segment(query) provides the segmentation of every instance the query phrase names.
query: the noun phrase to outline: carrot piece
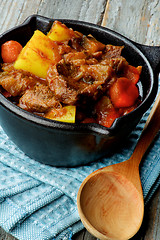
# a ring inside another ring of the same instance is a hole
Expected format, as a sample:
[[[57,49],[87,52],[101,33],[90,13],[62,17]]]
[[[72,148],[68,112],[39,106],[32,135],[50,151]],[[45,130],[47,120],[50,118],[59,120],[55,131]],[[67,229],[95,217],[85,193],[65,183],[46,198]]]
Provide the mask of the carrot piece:
[[[7,63],[11,63],[15,61],[17,58],[22,49],[22,48],[21,44],[16,41],[11,40],[9,41],[8,41],[3,44],[2,43],[1,50],[1,54],[3,61],[3,62]]]
[[[139,95],[139,93],[138,89],[134,83],[130,80],[128,78],[122,77],[120,78],[118,78],[116,82],[111,86],[110,91],[110,97],[113,104],[116,108],[126,107],[130,107],[134,104],[137,99]]]
[[[140,76],[140,72],[141,72],[140,66],[136,68],[136,67],[129,65],[125,68],[124,74],[124,78],[125,77],[129,79],[135,84],[138,82]]]

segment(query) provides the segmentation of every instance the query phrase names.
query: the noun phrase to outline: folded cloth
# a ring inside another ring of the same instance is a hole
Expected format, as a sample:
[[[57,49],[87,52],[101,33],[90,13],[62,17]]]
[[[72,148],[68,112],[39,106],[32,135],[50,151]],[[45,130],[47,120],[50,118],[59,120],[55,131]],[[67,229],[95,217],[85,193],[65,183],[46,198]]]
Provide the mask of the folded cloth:
[[[73,168],[58,168],[44,165],[29,158],[14,145],[0,127],[0,226],[5,230],[20,240],[45,240],[50,239],[61,240],[59,239],[67,240],[72,238],[72,235],[84,228],[83,227],[78,214],[76,203],[76,196],[81,183],[89,174],[99,168],[123,161],[129,158],[132,153],[143,128],[150,111],[148,111],[143,117],[124,145],[123,149],[118,149],[111,155],[89,165]],[[158,134],[146,154],[140,166],[140,172],[145,204],[147,204],[155,191],[160,184],[160,134]]]

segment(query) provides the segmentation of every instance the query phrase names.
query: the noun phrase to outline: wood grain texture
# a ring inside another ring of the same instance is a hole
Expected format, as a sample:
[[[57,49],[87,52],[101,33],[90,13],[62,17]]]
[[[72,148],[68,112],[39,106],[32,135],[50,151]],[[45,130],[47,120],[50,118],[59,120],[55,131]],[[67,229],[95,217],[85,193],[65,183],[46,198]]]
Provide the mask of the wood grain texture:
[[[132,1],[122,0],[100,0],[0,0],[0,34],[9,29],[23,22],[29,15],[38,14],[54,18],[68,18],[86,21],[98,24],[101,24],[103,18],[103,25],[120,33],[137,42],[144,43],[150,45],[160,45],[160,0],[136,0]],[[160,187],[159,189],[145,210],[146,214],[144,223],[139,233],[131,240],[160,240]],[[76,240],[97,240],[87,232],[84,229],[82,232],[75,235],[73,239]],[[14,240],[16,239],[0,228],[0,240]]]
[[[149,115],[140,138],[132,155],[128,161],[121,162],[104,168],[92,173],[85,179],[80,187],[77,197],[78,212],[85,227],[96,236],[101,239],[105,239],[109,236],[114,239],[128,239],[129,236],[133,236],[138,230],[142,222],[144,205],[143,204],[143,195],[138,172],[139,172],[138,167],[139,163],[147,149],[160,129],[160,93],[155,102]],[[155,214],[156,219],[154,219],[155,225],[156,227],[159,220]],[[117,205],[112,208],[112,207],[116,201]],[[127,219],[123,217],[123,213],[125,217],[129,214]],[[137,191],[136,192],[134,187],[135,185]],[[133,186],[129,184],[133,182]],[[112,189],[112,191],[108,191],[108,189]],[[88,220],[92,225],[88,224]],[[123,227],[124,231],[120,231]],[[157,234],[157,230],[153,231]],[[110,223],[112,218],[112,225]],[[98,230],[98,232],[94,230]]]
[[[147,205],[146,212],[146,230],[144,238],[144,240],[155,240],[153,239],[159,240],[160,238],[160,186],[158,190],[155,194],[154,197],[148,206]]]
[[[75,237],[74,235],[72,240],[96,240],[96,238],[89,233],[89,232],[84,229],[84,231],[83,229],[80,233],[76,234],[75,233]]]
[[[29,15],[36,14],[42,15],[47,17],[56,18],[72,19],[86,21],[91,22],[97,24],[101,24],[106,4],[106,0],[80,0],[76,1],[70,0],[53,1],[49,0],[12,0],[0,0],[0,18],[1,22],[0,27],[0,34],[9,29],[22,23]]]
[[[152,199],[145,208],[145,214],[143,223],[141,228],[139,231],[131,240],[160,240],[160,186],[152,198]],[[84,230],[83,230],[79,233],[74,235],[73,240],[97,240],[97,238],[93,237],[91,234]]]
[[[0,240],[18,240],[18,239],[7,233],[4,229],[0,227]]]
[[[98,0],[100,1],[94,0],[83,0],[75,1],[71,0],[53,1],[51,4],[51,0],[43,0],[45,1],[41,1],[40,7],[38,11],[39,14],[46,16],[46,15],[53,18],[63,18],[81,20],[90,22],[98,24],[101,23],[102,16],[104,12],[106,1],[104,0]]]
[[[119,1],[115,0],[108,1],[103,20],[102,25],[107,27],[120,33],[134,41],[145,44],[150,45],[160,45],[160,1],[155,0],[149,1],[151,0],[139,0],[129,1],[123,0]]]

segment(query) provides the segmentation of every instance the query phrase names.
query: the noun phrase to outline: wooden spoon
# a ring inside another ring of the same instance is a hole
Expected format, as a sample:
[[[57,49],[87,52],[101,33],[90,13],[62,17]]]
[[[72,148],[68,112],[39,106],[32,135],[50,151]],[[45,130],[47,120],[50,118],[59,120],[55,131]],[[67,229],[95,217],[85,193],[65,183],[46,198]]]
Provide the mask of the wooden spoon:
[[[79,214],[83,224],[90,233],[101,240],[125,240],[134,236],[139,229],[142,223],[144,211],[144,204],[143,195],[139,173],[139,164],[144,154],[160,128],[160,94],[159,94],[148,118],[139,140],[131,157],[126,161],[100,169],[90,174],[82,183],[78,192],[77,199],[77,203]]]

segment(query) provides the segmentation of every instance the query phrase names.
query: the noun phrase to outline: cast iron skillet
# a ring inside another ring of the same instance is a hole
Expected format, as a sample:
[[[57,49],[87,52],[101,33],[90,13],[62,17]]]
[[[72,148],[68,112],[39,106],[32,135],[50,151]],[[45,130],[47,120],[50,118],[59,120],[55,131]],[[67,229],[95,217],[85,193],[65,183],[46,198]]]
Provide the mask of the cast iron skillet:
[[[137,66],[142,64],[143,68],[141,78],[138,85],[142,99],[142,103],[132,112],[124,116],[117,119],[113,124],[111,128],[107,128],[94,123],[86,124],[78,124],[64,123],[46,119],[35,115],[21,109],[8,100],[0,93],[0,122],[2,127],[13,142],[25,153],[32,158],[42,163],[54,166],[63,166],[68,167],[87,164],[98,159],[113,150],[113,147],[118,146],[122,143],[135,127],[145,112],[151,105],[156,95],[158,86],[158,71],[160,59],[160,48],[145,46],[135,43],[120,35],[106,28],[89,23],[72,20],[65,20],[59,19],[59,20],[75,30],[82,32],[84,34],[91,34],[98,40],[106,44],[120,45],[124,45],[124,49],[122,55],[127,59],[130,64]],[[47,33],[55,19],[51,19],[37,15],[32,15],[21,25],[10,30],[0,36],[0,45],[9,40],[14,40],[18,41],[24,46],[33,34],[34,30],[38,29],[45,33]]]

